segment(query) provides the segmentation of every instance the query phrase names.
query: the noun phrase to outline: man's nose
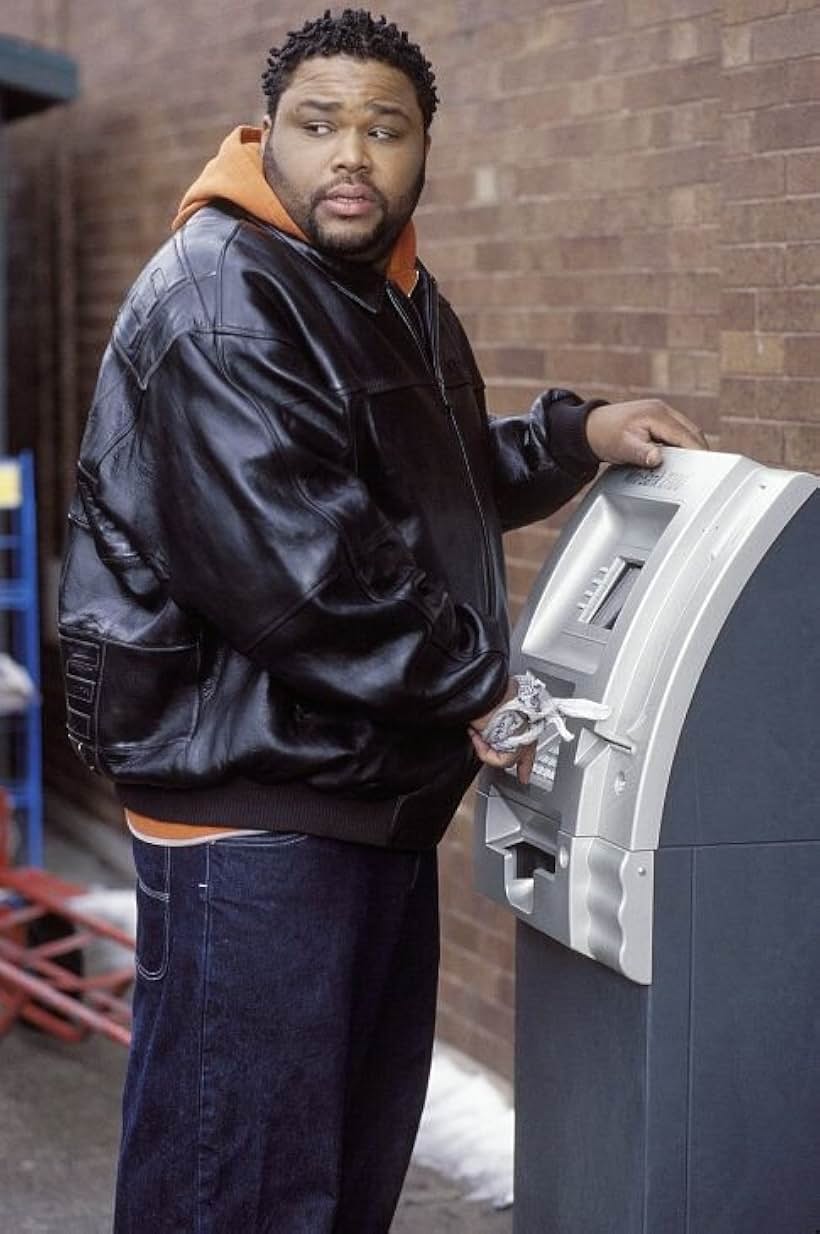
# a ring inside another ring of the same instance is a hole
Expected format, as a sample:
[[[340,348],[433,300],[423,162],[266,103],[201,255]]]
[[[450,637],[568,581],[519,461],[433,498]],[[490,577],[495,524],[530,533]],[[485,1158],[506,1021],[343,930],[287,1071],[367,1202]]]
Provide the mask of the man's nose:
[[[369,170],[371,165],[365,136],[356,130],[348,129],[339,133],[333,156],[333,170],[343,170],[349,172]]]

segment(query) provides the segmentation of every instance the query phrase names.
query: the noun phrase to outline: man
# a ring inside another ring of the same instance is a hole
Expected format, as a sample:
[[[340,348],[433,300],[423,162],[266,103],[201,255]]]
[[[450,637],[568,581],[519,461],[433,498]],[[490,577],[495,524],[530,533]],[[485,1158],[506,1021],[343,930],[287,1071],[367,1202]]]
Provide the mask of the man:
[[[62,585],[61,622],[70,740],[85,763],[115,780],[133,833],[139,883],[138,972],[117,1197],[116,1231],[386,1234],[401,1189],[423,1102],[432,1044],[438,948],[435,847],[480,762],[515,761],[526,779],[533,750],[501,758],[479,736],[491,712],[510,693],[501,531],[548,515],[594,476],[599,459],[655,465],[661,443],[699,447],[703,436],[683,417],[654,400],[608,407],[557,389],[540,396],[528,416],[495,421],[485,416],[481,380],[459,321],[416,256],[411,218],[422,189],[436,95],[433,72],[418,47],[385,20],[351,10],[308,23],[268,57],[264,131],[235,130],[184,199],[174,236],[140,274],[117,319],[83,442]]]

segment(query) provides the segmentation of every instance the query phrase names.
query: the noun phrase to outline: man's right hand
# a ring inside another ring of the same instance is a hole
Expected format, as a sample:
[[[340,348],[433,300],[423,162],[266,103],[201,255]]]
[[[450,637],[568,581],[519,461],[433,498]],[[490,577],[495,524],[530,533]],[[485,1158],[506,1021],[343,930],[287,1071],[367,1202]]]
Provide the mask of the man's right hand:
[[[497,709],[505,703],[516,697],[517,687],[514,681],[510,679],[505,695],[493,710],[471,722],[469,726],[470,737],[477,755],[482,762],[489,766],[500,768],[516,766],[518,781],[525,785],[529,782],[536,756],[537,742],[508,753],[498,753],[485,741],[481,735]]]

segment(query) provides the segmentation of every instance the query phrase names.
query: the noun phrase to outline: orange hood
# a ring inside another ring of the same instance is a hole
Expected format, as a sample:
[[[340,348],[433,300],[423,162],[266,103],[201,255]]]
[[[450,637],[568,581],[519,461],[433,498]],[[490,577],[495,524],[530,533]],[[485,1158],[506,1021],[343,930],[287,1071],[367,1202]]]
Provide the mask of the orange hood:
[[[311,243],[291,218],[265,179],[262,169],[261,144],[261,129],[250,126],[238,126],[224,140],[217,155],[208,162],[199,176],[184,195],[171,229],[176,231],[198,210],[217,197],[230,201],[262,221],[305,242]],[[399,237],[390,259],[387,276],[409,296],[416,282],[416,238],[414,225],[410,220]]]

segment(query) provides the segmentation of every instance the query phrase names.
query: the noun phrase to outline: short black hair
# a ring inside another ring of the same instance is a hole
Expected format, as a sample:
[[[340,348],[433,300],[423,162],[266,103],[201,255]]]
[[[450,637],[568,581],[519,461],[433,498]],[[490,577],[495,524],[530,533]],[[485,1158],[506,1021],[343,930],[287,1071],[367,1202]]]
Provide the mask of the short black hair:
[[[425,130],[429,129],[438,101],[434,71],[418,45],[410,41],[408,34],[382,16],[375,20],[368,10],[346,9],[336,18],[327,9],[322,17],[306,22],[300,30],[290,32],[282,46],[271,48],[268,54],[267,68],[262,77],[263,90],[268,102],[268,114],[273,117],[280,97],[298,66],[306,59],[318,56],[345,55],[381,61],[402,71],[413,83],[423,117]]]

